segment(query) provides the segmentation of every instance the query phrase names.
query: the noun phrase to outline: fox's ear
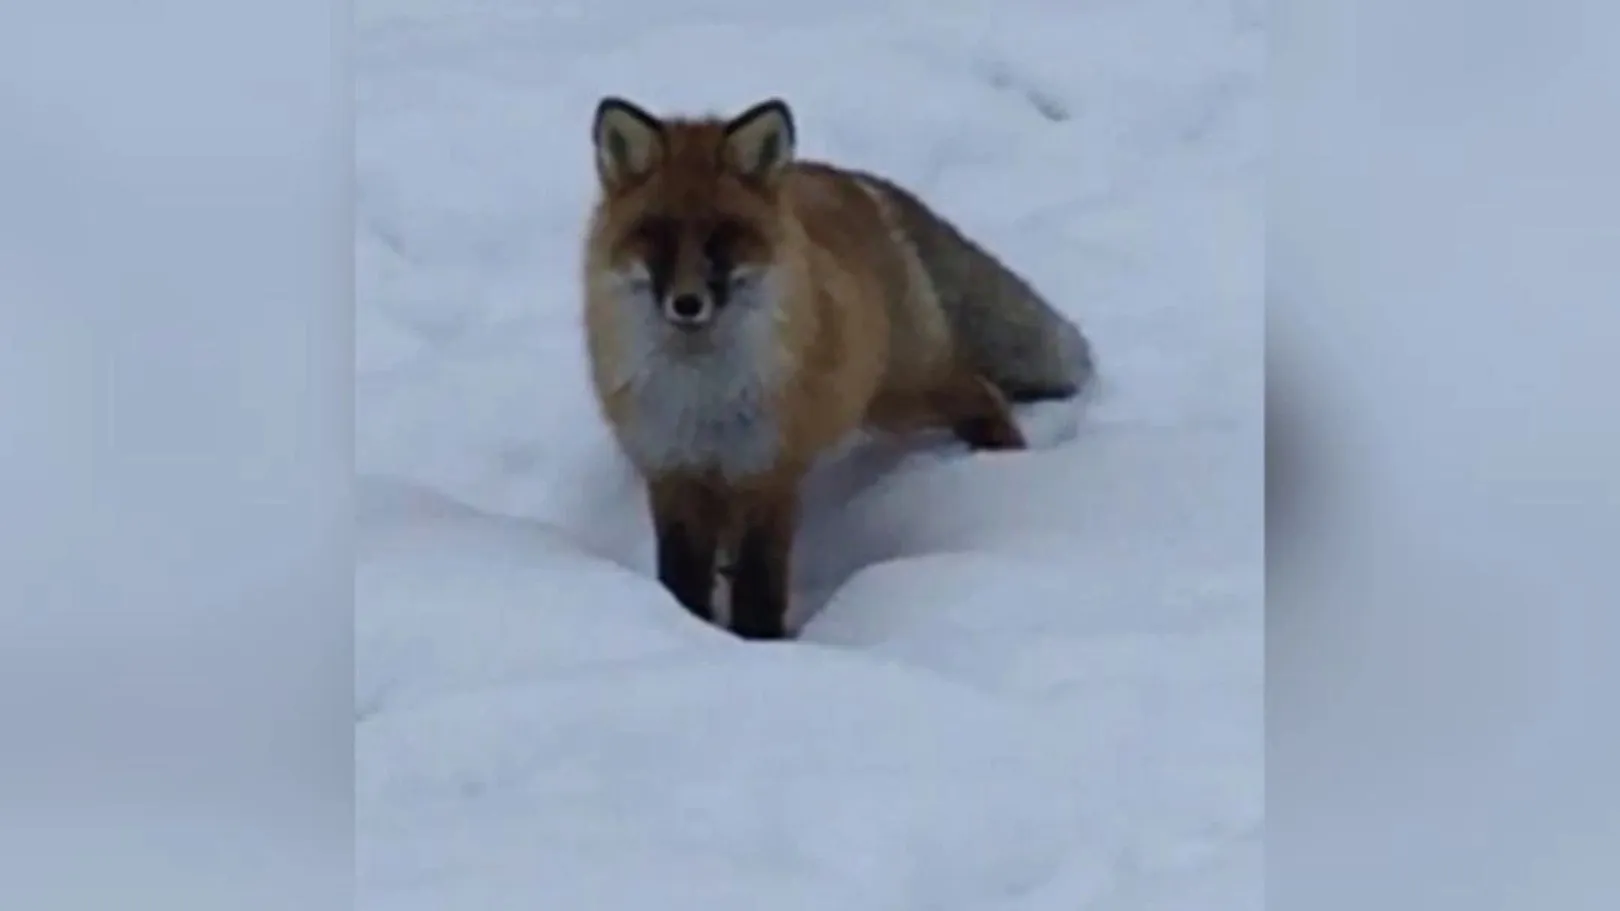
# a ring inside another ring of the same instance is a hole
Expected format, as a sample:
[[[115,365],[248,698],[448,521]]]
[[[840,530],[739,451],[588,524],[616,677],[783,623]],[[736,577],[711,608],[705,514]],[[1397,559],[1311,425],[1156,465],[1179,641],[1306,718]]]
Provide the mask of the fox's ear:
[[[605,187],[615,187],[644,175],[653,167],[662,151],[664,131],[662,122],[655,116],[622,98],[606,96],[597,105],[593,127],[593,139],[598,176]]]
[[[765,178],[775,176],[781,169],[792,161],[796,137],[792,113],[786,102],[777,97],[755,104],[729,121],[725,128],[725,151],[730,164],[745,174]]]

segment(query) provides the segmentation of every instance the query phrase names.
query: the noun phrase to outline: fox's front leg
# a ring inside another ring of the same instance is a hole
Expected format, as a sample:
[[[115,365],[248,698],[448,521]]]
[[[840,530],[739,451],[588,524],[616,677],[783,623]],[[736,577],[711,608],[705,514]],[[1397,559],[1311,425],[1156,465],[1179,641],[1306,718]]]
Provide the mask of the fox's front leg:
[[[797,486],[784,485],[748,495],[732,554],[731,589],[731,631],[745,639],[787,639],[787,594],[791,580],[791,558],[795,527],[799,521],[799,492]]]
[[[754,492],[746,498],[733,550],[730,583],[730,627],[738,637],[755,640],[781,639],[787,637],[786,618],[789,605],[790,558],[798,514],[797,485],[786,484],[766,490]]]
[[[717,553],[724,513],[719,495],[700,481],[684,479],[656,479],[649,483],[649,496],[656,541],[656,559],[658,580],[686,609],[705,621],[714,622],[713,600]]]

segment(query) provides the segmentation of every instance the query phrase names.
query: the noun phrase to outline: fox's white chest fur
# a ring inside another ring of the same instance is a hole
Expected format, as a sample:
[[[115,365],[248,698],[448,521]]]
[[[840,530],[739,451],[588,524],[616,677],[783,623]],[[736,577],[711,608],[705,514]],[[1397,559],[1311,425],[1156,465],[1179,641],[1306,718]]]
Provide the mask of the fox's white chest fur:
[[[645,471],[713,470],[732,480],[756,475],[770,469],[780,455],[780,425],[772,407],[780,372],[772,306],[732,305],[699,337],[692,337],[669,325],[648,301],[625,300],[619,309],[620,337],[625,343],[622,372],[615,379],[628,401],[628,414],[616,428],[617,437],[631,459]]]

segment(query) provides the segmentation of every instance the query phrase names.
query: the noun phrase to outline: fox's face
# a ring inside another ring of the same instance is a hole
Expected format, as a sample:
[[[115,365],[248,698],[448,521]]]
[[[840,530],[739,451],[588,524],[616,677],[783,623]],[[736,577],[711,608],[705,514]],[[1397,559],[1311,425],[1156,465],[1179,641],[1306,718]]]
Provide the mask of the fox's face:
[[[788,107],[778,100],[765,102],[728,121],[663,121],[622,99],[608,98],[599,104],[594,129],[597,170],[604,198],[606,259],[621,302],[633,318],[643,316],[657,320],[674,334],[697,336],[743,320],[768,308],[773,298],[771,286],[779,230],[775,207],[776,183],[792,156],[793,124]]]

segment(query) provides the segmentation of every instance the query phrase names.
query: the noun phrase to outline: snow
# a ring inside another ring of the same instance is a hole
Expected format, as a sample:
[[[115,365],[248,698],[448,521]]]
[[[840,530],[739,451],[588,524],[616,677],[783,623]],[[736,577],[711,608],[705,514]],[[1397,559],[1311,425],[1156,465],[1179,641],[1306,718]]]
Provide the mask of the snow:
[[[1262,907],[1263,770],[1262,500],[1264,28],[1260,3],[1205,0],[1026,0],[1010,2],[827,0],[801,6],[723,1],[362,0],[357,6],[357,370],[356,771],[360,906],[368,909],[523,908],[862,911],[1245,911]],[[1102,380],[1085,401],[1034,406],[1021,414],[1035,451],[971,455],[955,444],[853,445],[813,476],[797,552],[796,642],[743,643],[684,614],[656,583],[642,497],[588,398],[578,313],[577,248],[592,189],[587,125],[597,98],[613,92],[657,110],[730,110],[777,93],[795,105],[803,154],[875,170],[910,186],[1020,270],[1082,324],[1097,349]]]

